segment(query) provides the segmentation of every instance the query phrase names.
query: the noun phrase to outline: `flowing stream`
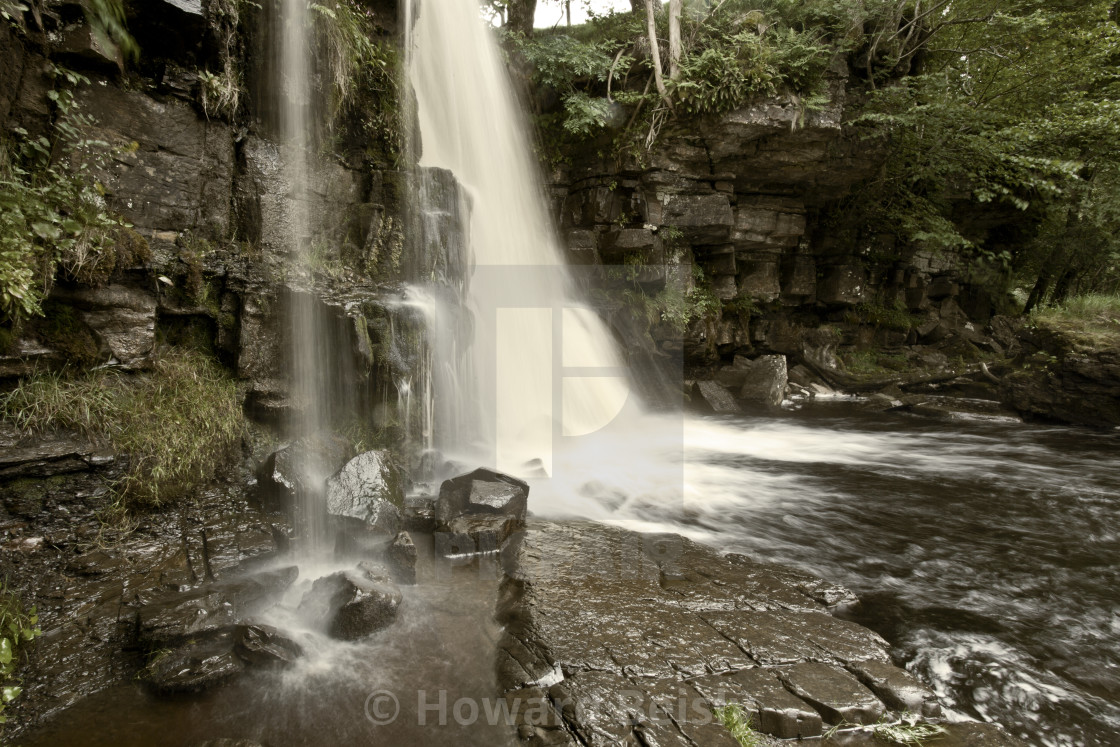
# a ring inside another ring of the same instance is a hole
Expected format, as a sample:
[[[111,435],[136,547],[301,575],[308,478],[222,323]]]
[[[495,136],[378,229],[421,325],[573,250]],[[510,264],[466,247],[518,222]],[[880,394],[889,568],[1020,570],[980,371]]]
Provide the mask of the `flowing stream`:
[[[689,418],[682,424],[686,450],[682,484],[670,484],[676,452],[667,441],[643,439],[641,427],[615,456],[599,454],[600,463],[631,462],[626,469],[587,467],[599,479],[560,496],[539,495],[530,508],[540,513],[588,515],[643,530],[678,532],[725,550],[802,568],[853,589],[862,603],[847,615],[885,635],[897,660],[933,686],[955,717],[998,722],[1032,744],[1063,745],[1115,744],[1120,718],[1120,434],[982,420],[938,422],[889,414],[871,415],[852,404],[833,403],[773,416]]]

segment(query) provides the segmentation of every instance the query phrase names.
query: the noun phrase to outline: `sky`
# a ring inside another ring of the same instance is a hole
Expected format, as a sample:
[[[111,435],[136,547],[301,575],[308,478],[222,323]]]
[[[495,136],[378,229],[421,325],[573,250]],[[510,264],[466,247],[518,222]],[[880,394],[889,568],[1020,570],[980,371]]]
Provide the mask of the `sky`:
[[[587,19],[586,8],[589,4],[596,13],[603,14],[612,9],[622,11],[630,10],[629,0],[571,0],[572,24],[584,23]],[[566,21],[562,2],[558,0],[538,0],[535,21],[535,27],[551,27],[557,25],[564,25]]]

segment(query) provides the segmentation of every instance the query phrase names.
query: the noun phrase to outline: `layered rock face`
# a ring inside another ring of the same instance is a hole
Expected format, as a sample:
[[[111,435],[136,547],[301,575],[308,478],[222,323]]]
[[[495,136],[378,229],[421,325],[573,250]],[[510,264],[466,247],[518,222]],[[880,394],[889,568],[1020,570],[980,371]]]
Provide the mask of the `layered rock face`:
[[[109,211],[127,222],[149,249],[150,259],[118,267],[105,284],[79,285],[60,278],[52,292],[48,317],[67,318],[66,330],[46,329],[32,319],[0,353],[0,376],[13,377],[45,365],[117,363],[130,370],[146,369],[158,341],[205,347],[246,380],[249,414],[274,420],[290,409],[287,393],[286,310],[295,293],[316,292],[330,337],[342,354],[323,375],[332,387],[356,392],[364,407],[414,368],[420,322],[392,308],[392,295],[377,284],[399,279],[404,238],[399,175],[390,157],[361,142],[338,142],[334,152],[316,159],[307,183],[307,210],[314,222],[309,236],[295,236],[291,222],[294,201],[276,141],[265,49],[270,21],[263,7],[245,3],[233,22],[219,3],[161,2],[134,4],[128,23],[142,50],[139,62],[124,68],[116,52],[97,46],[78,3],[51,3],[44,24],[60,33],[17,32],[6,22],[0,30],[0,129],[43,134],[61,114],[48,98],[66,85],[53,71],[59,64],[82,72],[91,82],[74,87],[75,112],[88,119],[84,135],[107,144],[103,161],[94,169]],[[244,83],[238,109],[214,113],[207,104],[207,74],[230,65]],[[374,27],[387,36],[395,31],[395,3],[367,2]],[[291,252],[297,243],[311,246],[313,277],[292,272]],[[75,360],[73,340],[83,340],[83,359]]]
[[[590,149],[568,153],[572,163],[551,174],[554,206],[573,262],[585,264],[669,266],[667,270],[637,279],[643,290],[651,296],[674,284],[686,291],[698,284],[715,296],[723,311],[692,322],[684,334],[655,323],[650,331],[661,351],[671,352],[683,342],[686,367],[695,372],[730,362],[735,355],[779,354],[792,357],[791,365],[818,354],[827,341],[817,339],[822,327],[835,331],[830,344],[895,346],[981,340],[994,303],[982,286],[967,282],[964,264],[955,256],[935,256],[875,235],[858,246],[832,229],[841,201],[877,172],[884,156],[882,143],[858,140],[843,124],[847,104],[844,74],[835,70],[829,107],[809,113],[794,99],[766,101],[722,116],[667,126],[645,162],[605,159]],[[862,307],[895,309],[916,319],[913,328],[902,331],[857,318]]]

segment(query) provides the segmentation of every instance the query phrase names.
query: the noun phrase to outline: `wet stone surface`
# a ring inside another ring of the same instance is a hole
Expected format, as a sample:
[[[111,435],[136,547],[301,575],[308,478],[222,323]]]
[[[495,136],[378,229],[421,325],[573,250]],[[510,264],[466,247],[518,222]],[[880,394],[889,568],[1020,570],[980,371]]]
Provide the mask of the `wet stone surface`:
[[[734,703],[749,714],[756,731],[780,739],[819,737],[833,725],[873,724],[906,711],[935,718],[940,713],[932,692],[906,672],[891,665],[886,642],[874,632],[830,615],[831,610],[854,601],[847,591],[797,571],[716,552],[677,536],[636,534],[620,528],[586,523],[531,522],[502,552],[505,573],[498,604],[499,621],[505,625],[497,660],[499,683],[508,698],[520,698],[523,706],[518,733],[522,743],[535,745],[582,744],[735,745],[712,711]],[[943,744],[1019,744],[996,727],[951,725]],[[873,734],[867,729],[826,738],[825,743],[870,743]],[[552,709],[546,714],[524,708],[525,702]]]

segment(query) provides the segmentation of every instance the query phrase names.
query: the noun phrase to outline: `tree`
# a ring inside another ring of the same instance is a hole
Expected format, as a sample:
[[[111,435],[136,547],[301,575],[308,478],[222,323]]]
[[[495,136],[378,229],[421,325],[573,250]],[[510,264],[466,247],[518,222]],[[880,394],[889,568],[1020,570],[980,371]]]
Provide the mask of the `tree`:
[[[680,22],[682,5],[681,0],[669,0],[669,34],[670,80],[675,81],[680,77],[681,43],[681,26]]]
[[[671,109],[672,103],[665,85],[660,55],[659,42],[656,30],[656,18],[654,8],[654,0],[645,0],[647,23],[647,31],[655,83],[659,95],[666,105]]]
[[[537,0],[505,0],[506,14],[505,28],[514,32],[520,32],[527,35],[532,34],[537,4]]]

